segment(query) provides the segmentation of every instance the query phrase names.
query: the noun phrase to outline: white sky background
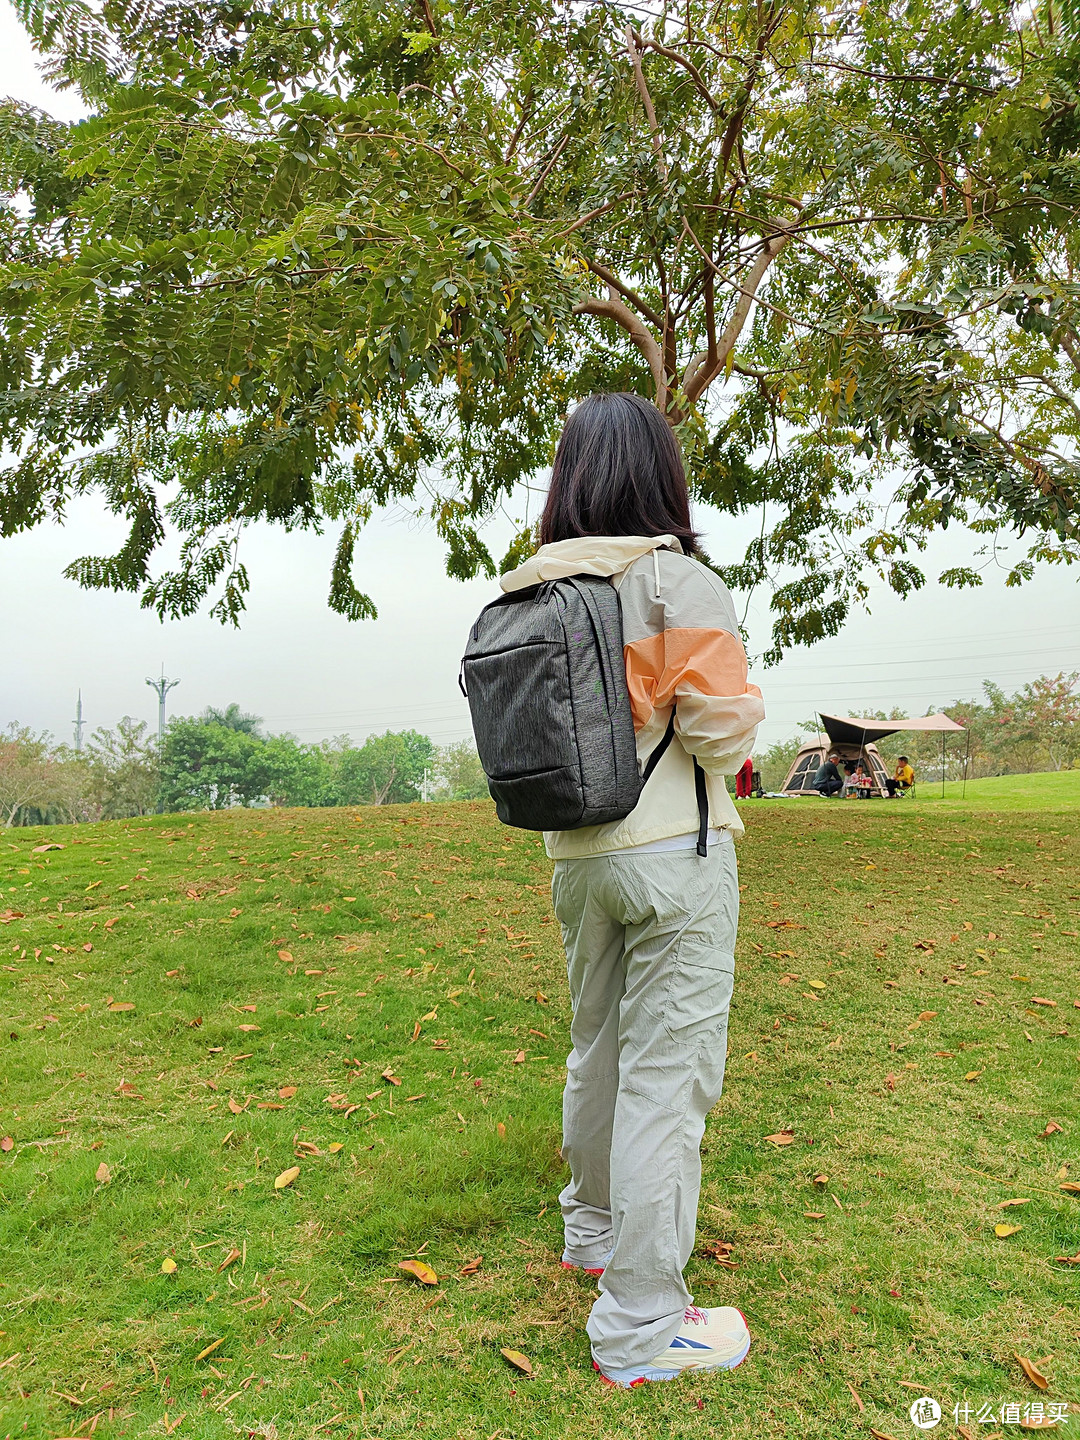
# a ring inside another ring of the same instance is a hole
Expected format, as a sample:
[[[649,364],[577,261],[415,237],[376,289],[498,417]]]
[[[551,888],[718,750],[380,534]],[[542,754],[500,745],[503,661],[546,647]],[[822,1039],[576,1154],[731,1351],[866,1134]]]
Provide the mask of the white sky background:
[[[190,713],[232,701],[306,740],[412,726],[441,743],[470,734],[467,708],[455,680],[469,625],[496,587],[485,579],[464,584],[445,576],[442,545],[434,532],[398,515],[377,516],[358,543],[353,575],[380,608],[378,621],[353,624],[329,612],[326,602],[335,536],[284,532],[266,525],[249,531],[241,550],[253,584],[241,630],[226,629],[202,615],[162,624],[131,595],[83,591],[61,573],[78,554],[107,552],[119,545],[124,527],[89,501],[78,503],[63,528],[48,526],[0,543],[0,728],[13,720],[69,740],[80,686],[89,730],[128,713],[156,725],[156,698],[144,681],[161,669],[182,682],[169,696],[170,713]],[[1012,689],[1039,674],[1080,668],[1080,605],[1076,571],[1048,567],[1024,588],[1006,590],[1003,569],[985,571],[982,589],[955,593],[934,584],[903,602],[881,586],[838,637],[793,653],[772,671],[753,670],[769,711],[759,748],[785,737],[817,710],[844,714],[899,705],[913,714],[978,693],[984,677]],[[57,95],[40,81],[32,51],[7,1],[0,0],[0,95],[12,95],[68,119],[81,113],[75,96]],[[713,560],[738,560],[756,525],[699,509],[695,518]],[[936,541],[923,566],[931,576],[947,566],[969,563],[977,538],[955,527]],[[769,595],[764,589],[752,598],[747,617],[753,650],[764,651],[770,638]],[[512,527],[500,519],[486,537],[496,559],[503,553]]]

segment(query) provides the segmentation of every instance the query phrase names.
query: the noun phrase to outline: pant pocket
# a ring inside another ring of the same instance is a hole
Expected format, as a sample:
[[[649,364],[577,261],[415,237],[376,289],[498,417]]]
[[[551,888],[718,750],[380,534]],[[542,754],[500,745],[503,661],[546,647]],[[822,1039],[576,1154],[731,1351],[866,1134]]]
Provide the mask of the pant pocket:
[[[682,937],[669,974],[663,1017],[664,1029],[672,1043],[680,1047],[695,1048],[712,1036],[719,1036],[725,1029],[733,990],[734,954],[716,949],[690,935]]]

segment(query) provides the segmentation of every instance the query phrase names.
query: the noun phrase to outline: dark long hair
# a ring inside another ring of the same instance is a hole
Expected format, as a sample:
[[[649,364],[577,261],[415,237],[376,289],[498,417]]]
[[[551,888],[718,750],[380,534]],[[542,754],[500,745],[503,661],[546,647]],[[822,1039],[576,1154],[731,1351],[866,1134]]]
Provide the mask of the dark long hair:
[[[686,554],[695,552],[697,536],[691,525],[687,482],[679,447],[671,429],[655,406],[633,393],[597,393],[583,400],[572,413],[562,433],[555,456],[548,495],[540,523],[541,544],[585,536],[672,535],[679,539]]]

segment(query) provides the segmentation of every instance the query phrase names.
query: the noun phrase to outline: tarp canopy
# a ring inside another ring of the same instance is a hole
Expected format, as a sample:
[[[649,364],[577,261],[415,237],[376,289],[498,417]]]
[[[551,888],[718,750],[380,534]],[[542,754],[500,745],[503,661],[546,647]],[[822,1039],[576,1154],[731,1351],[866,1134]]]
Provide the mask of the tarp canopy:
[[[861,744],[867,741],[874,741],[900,731],[930,732],[961,732],[965,729],[944,714],[931,715],[913,719],[880,721],[876,719],[853,717],[840,717],[821,714],[820,718],[824,729],[833,743]]]

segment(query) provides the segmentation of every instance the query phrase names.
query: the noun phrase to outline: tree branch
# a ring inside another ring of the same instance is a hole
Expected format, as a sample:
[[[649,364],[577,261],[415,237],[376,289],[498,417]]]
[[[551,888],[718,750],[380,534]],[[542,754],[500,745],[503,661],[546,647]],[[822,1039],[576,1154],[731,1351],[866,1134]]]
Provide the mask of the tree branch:
[[[708,89],[700,72],[693,62],[676,51],[660,44],[654,40],[643,37],[637,30],[631,33],[637,46],[642,49],[650,49],[666,57],[686,70],[691,76],[699,92],[714,112],[722,108]]]
[[[635,292],[604,266],[586,256],[585,262],[590,270],[627,301],[647,320],[658,328],[662,328],[663,322],[661,315],[657,312]]]
[[[716,344],[715,355],[711,362],[704,360],[688,371],[683,384],[683,389],[689,404],[694,404],[708,386],[721,372],[743,329],[759,287],[770,265],[791,238],[791,233],[786,231],[770,237],[765,243],[744,284],[739,286],[740,297],[724,330]]]
[[[590,298],[574,307],[574,314],[589,314],[611,319],[624,329],[633,343],[649,364],[659,398],[664,389],[663,361],[660,346],[638,316],[626,304],[612,296],[605,300]]]
[[[637,86],[643,102],[649,124],[654,152],[661,178],[666,183],[668,179],[668,170],[662,151],[656,114],[644,75],[641,60],[641,53],[635,42],[635,32],[629,24],[626,29],[627,48],[633,64]]]

